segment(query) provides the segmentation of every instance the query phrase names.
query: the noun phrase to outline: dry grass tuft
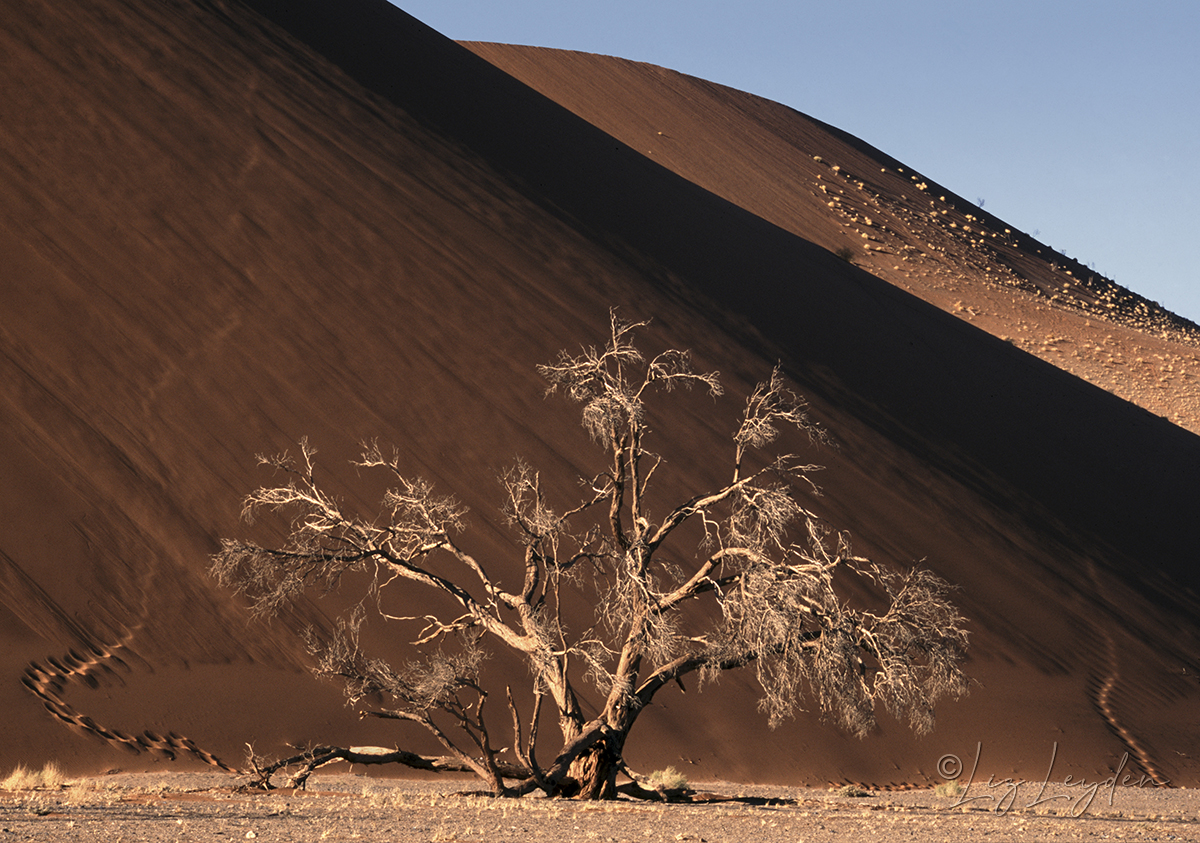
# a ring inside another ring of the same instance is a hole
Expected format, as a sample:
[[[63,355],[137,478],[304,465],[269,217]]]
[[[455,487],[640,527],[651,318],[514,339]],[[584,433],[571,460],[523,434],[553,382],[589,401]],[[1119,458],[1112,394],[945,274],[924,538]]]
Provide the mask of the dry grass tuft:
[[[0,790],[13,791],[43,789],[58,789],[65,784],[66,778],[63,772],[56,762],[51,761],[39,770],[30,770],[20,763],[0,784]]]
[[[688,787],[688,781],[685,775],[671,765],[663,769],[652,772],[648,778],[649,784],[656,788],[663,788],[669,790],[680,790]]]
[[[934,788],[935,794],[940,797],[951,798],[956,798],[964,793],[965,789],[961,783],[957,780],[952,780],[941,783]]]

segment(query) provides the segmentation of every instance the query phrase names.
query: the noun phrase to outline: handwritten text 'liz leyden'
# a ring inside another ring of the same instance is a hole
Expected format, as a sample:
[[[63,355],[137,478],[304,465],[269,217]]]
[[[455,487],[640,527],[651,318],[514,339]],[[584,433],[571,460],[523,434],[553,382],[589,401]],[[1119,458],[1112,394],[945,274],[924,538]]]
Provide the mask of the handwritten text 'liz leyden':
[[[1112,806],[1114,793],[1117,786],[1141,787],[1155,784],[1146,775],[1136,776],[1132,773],[1121,774],[1129,760],[1129,754],[1125,753],[1114,773],[1104,780],[1093,782],[1067,775],[1060,784],[1064,787],[1078,790],[1078,794],[1045,794],[1050,784],[1057,755],[1058,743],[1054,742],[1049,767],[1033,799],[1022,807],[1029,809],[1058,800],[1071,802],[1070,816],[1080,817],[1089,808],[1098,792],[1104,788],[1108,793],[1108,805]],[[957,807],[968,803],[983,801],[992,803],[997,813],[1004,814],[1016,807],[1022,785],[1035,786],[1032,782],[1010,779],[996,780],[994,775],[980,786],[992,792],[970,795],[981,756],[982,743],[978,743],[972,769],[957,800],[951,807]],[[965,767],[957,755],[947,754],[938,760],[937,771],[943,778],[954,781],[960,779]]]

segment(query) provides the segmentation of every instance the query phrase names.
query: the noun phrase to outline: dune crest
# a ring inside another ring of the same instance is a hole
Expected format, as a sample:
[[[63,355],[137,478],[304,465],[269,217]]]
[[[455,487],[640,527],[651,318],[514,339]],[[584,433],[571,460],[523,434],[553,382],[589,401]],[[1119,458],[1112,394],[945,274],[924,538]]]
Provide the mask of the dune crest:
[[[1196,433],[1200,430],[1200,327],[1104,277],[1076,259],[1066,256],[866,143],[785,106],[749,94],[652,65],[571,51],[500,44],[463,42],[467,48],[679,175],[771,222],[847,257],[877,276],[1042,359]]]

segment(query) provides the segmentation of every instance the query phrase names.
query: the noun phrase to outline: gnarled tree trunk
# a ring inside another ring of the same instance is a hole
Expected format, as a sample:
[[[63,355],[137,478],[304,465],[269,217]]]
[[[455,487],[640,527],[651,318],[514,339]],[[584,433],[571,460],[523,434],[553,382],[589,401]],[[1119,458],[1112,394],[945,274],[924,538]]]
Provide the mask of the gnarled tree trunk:
[[[570,790],[575,792],[566,795],[572,795],[576,798],[588,800],[617,798],[616,777],[621,765],[620,751],[615,745],[614,736],[607,736],[580,756],[571,766],[567,777],[570,782]],[[623,739],[618,742],[623,745]]]

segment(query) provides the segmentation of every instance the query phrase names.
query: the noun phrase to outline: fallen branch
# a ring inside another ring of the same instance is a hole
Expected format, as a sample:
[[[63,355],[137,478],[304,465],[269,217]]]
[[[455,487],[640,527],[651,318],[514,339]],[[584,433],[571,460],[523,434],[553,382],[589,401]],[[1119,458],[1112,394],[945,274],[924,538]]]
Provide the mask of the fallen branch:
[[[277,772],[293,767],[300,767],[291,776],[286,787],[304,789],[311,774],[318,768],[339,761],[351,764],[372,765],[398,764],[415,769],[441,773],[448,772],[476,773],[475,769],[461,760],[446,756],[427,757],[403,750],[378,747],[349,747],[317,746],[303,750],[298,754],[262,766],[252,755],[250,762],[255,778],[243,786],[244,789],[272,790],[276,787],[270,780]],[[526,779],[532,775],[528,768],[497,761],[498,770],[505,778]]]

